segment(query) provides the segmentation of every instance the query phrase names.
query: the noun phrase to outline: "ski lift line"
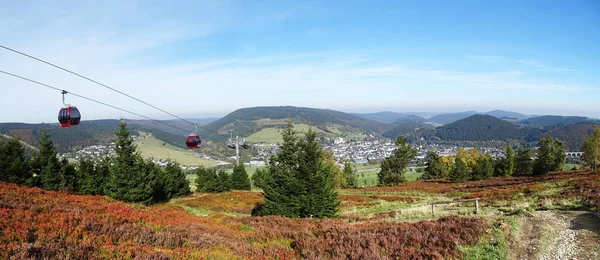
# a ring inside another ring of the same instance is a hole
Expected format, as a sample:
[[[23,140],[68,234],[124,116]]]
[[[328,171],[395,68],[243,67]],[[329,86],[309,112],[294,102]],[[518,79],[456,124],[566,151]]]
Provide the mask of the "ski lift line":
[[[0,70],[0,74],[1,73],[14,77],[33,83],[49,88],[56,90],[64,94],[70,94],[77,97],[93,102],[103,105],[125,112],[159,123],[182,131],[191,132],[187,129],[184,129],[180,127],[169,124],[140,114],[121,108],[93,99],[74,93],[40,82],[8,72]]]
[[[56,68],[64,71],[84,79],[113,91],[130,98],[167,114],[197,127],[199,127],[207,131],[212,132],[218,135],[223,136],[217,132],[201,126],[195,123],[180,117],[165,110],[148,103],[116,89],[92,79],[65,68],[52,63],[22,52],[5,46],[0,44],[0,47],[7,50],[18,54],[35,60]]]

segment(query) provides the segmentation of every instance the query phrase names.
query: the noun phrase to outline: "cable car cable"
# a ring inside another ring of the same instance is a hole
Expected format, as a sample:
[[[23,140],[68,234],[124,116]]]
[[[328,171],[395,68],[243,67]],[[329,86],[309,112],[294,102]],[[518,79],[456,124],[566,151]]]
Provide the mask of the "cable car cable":
[[[132,96],[123,92],[108,86],[104,84],[90,78],[82,75],[75,72],[52,63],[22,52],[2,45],[0,47],[7,50],[18,54],[35,60],[46,64],[69,73],[89,81],[106,88],[123,95],[163,112],[185,122],[201,128],[205,130],[216,134],[226,138],[226,137],[221,134],[217,132],[201,126],[195,123],[180,117],[165,110],[148,103]]]
[[[122,108],[100,101],[90,98],[68,91],[46,84],[38,81],[17,75],[6,71],[0,70],[0,74],[1,73],[14,77],[33,83],[49,88],[56,90],[62,93],[65,92],[74,96],[93,102],[103,105],[125,112],[150,120],[154,122],[160,123],[173,128],[184,131],[189,132],[189,129],[186,129],[166,123],[162,121],[151,118]]]

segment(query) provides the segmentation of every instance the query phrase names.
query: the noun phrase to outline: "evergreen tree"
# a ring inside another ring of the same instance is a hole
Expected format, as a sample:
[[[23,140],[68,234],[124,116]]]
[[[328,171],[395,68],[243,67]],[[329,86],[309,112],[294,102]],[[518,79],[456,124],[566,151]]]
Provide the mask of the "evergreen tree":
[[[0,141],[0,181],[21,184],[26,184],[32,177],[25,155],[25,151],[18,138],[11,138],[5,143]]]
[[[96,171],[95,167],[94,162],[88,159],[80,160],[77,168],[78,176],[78,180],[79,192],[83,194],[95,194],[95,188],[93,180],[95,175],[96,175]]]
[[[421,179],[439,179],[448,177],[448,173],[446,168],[440,157],[436,152],[432,151],[428,151],[426,158],[426,166],[424,170],[424,174],[421,177]]]
[[[534,175],[547,175],[549,172],[562,170],[563,165],[566,158],[565,152],[564,143],[559,140],[553,138],[548,136],[539,141],[539,145],[537,158],[535,162],[533,171]]]
[[[133,143],[133,140],[125,122],[119,123],[119,129],[116,133],[117,137],[115,150],[116,156],[113,160],[110,169],[110,178],[105,189],[105,193],[112,198],[128,202],[139,202],[147,204],[152,202],[155,189],[157,175],[157,167],[151,162],[144,162],[140,155],[136,151],[136,147]]]
[[[490,156],[492,155],[488,155],[483,157],[478,158],[477,162],[473,169],[472,176],[473,174],[473,179],[478,180],[484,180],[489,178],[493,176],[494,172],[494,159]]]
[[[263,193],[265,200],[260,215],[280,215],[290,217],[313,217],[317,218],[334,217],[338,215],[339,198],[333,182],[333,168],[328,162],[322,148],[316,140],[316,133],[310,128],[302,140],[298,138],[290,121],[287,128],[282,132],[283,140],[280,152],[271,158],[263,189]]]
[[[231,175],[230,175],[225,171],[221,169],[217,173],[217,181],[214,189],[216,193],[217,192],[222,192],[231,191],[232,189],[232,180]]]
[[[600,165],[600,127],[596,127],[592,135],[585,139],[582,149],[583,153],[581,160],[585,167],[587,167],[593,170],[597,169],[598,165]]]
[[[251,178],[253,187],[262,189],[264,187],[267,171],[265,168],[264,170],[259,168],[260,169],[257,169]]]
[[[300,210],[301,206],[298,198],[305,195],[307,188],[304,183],[300,182],[298,178],[298,171],[299,161],[298,156],[299,146],[299,140],[291,122],[288,122],[288,126],[282,132],[283,141],[280,146],[280,152],[270,158],[262,189],[263,189],[264,202],[260,215],[280,215],[290,217],[300,217]]]
[[[452,170],[449,177],[451,182],[457,183],[460,182],[465,182],[467,181],[469,177],[469,173],[467,169],[466,165],[461,159],[457,157],[452,168]]]
[[[520,176],[531,175],[533,172],[534,161],[533,160],[533,151],[529,148],[525,148],[517,150],[517,154],[515,160],[515,168],[514,175]]]
[[[203,167],[201,167],[196,170],[196,184],[197,188],[196,191],[201,192],[214,192],[214,188],[217,182],[217,174],[215,169],[214,168],[210,169],[207,169]]]
[[[394,150],[392,155],[384,160],[381,165],[381,169],[378,175],[378,186],[392,186],[397,185],[403,182],[406,182],[405,171],[411,161],[415,158],[416,154],[416,150],[410,146],[407,142],[405,137],[399,136],[396,142],[397,148]]]
[[[59,189],[60,191],[69,192],[78,192],[78,180],[77,176],[78,174],[74,166],[66,160],[66,158],[62,160],[61,165],[62,165],[60,175],[60,185]]]
[[[57,157],[57,152],[50,136],[45,130],[40,137],[38,154],[32,159],[31,165],[33,174],[39,177],[39,183],[42,188],[49,190],[58,190],[61,184],[61,170],[62,166]]]
[[[506,149],[506,159],[505,163],[504,176],[512,176],[514,172],[515,164],[515,155],[514,151],[511,146],[508,146]]]
[[[356,175],[356,171],[352,166],[352,164],[348,161],[347,160],[344,164],[343,173],[346,179],[346,188],[357,188],[358,186],[358,179]]]
[[[162,175],[162,179],[160,183],[162,187],[162,190],[165,195],[166,199],[169,200],[172,198],[186,195],[190,193],[189,181],[187,180],[185,175],[177,163],[169,162],[163,171],[161,171]]]
[[[335,188],[346,188],[348,184],[346,176],[345,176],[343,170],[338,167],[333,154],[331,151],[323,151],[323,155],[322,153],[324,163],[328,165],[332,170],[332,179]]]
[[[231,174],[232,184],[232,189],[235,190],[251,190],[251,186],[249,178],[247,173],[243,164],[238,165],[234,166],[232,176]]]
[[[508,146],[505,151],[505,157],[496,159],[495,166],[494,176],[504,177],[511,176],[513,175],[515,168],[515,155],[514,151],[512,147]]]
[[[333,177],[335,170],[339,170],[336,164],[328,163],[328,156],[317,141],[316,133],[310,128],[305,135],[304,140],[301,140],[299,144],[300,152],[299,157],[298,179],[306,189],[304,196],[300,196],[301,202],[300,217],[313,217],[317,218],[332,217],[336,217],[338,213],[338,207],[340,203],[337,191],[334,186]]]

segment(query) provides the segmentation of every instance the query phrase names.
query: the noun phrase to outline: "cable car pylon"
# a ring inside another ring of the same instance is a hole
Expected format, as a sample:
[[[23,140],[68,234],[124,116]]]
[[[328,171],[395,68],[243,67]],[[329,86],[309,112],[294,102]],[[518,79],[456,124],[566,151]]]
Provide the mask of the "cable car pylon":
[[[230,130],[230,135],[228,147],[236,150],[236,165],[239,165],[239,150],[240,146],[244,149],[248,149],[251,147],[245,143],[245,138],[242,138],[240,144],[240,139],[237,133],[235,138],[233,138],[233,130]]]

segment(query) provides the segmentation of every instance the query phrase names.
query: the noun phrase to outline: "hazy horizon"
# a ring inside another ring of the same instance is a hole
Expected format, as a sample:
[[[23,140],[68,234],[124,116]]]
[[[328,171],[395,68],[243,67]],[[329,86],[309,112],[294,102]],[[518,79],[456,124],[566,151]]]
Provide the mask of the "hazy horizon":
[[[476,110],[472,109],[460,110],[422,110],[418,109],[398,110],[361,110],[357,111],[353,110],[343,110],[324,108],[311,107],[311,108],[322,109],[329,109],[351,114],[366,114],[383,112],[406,113],[430,113],[436,115],[451,113],[457,113],[473,111],[481,113],[484,113],[497,110],[520,113],[529,116],[544,116],[548,115],[561,116],[584,116],[586,115],[568,114],[545,114],[525,113],[518,111],[502,109]],[[223,117],[230,113],[236,111],[234,110],[220,114],[212,115],[203,115],[185,114],[177,115],[186,119],[207,119],[214,118],[218,119]],[[151,118],[163,121],[180,120],[157,112],[154,116],[150,116]],[[30,124],[47,123],[51,124],[57,122],[51,121],[0,121],[0,123],[23,123]],[[86,118],[82,118],[82,122],[89,120],[116,120],[122,117],[112,118],[105,118],[101,117],[95,118]],[[123,116],[122,118],[136,120],[147,120],[143,118],[139,118]],[[585,116],[590,118],[599,119],[599,118],[591,116]],[[280,105],[284,107],[288,105]],[[252,107],[244,107],[248,109]],[[245,108],[237,108],[241,110]]]
[[[471,110],[483,112],[499,109],[529,114],[575,115],[600,118],[599,86],[600,56],[597,45],[600,40],[600,4],[596,1],[478,1],[417,1],[298,2],[294,1],[259,2],[232,1],[131,2],[127,1],[79,2],[11,1],[0,7],[1,44],[66,67],[170,112],[182,117],[200,117],[221,116],[242,107],[285,105],[332,109],[346,112],[407,111],[457,112]],[[0,48],[0,69],[161,120],[171,117],[116,93],[46,65]],[[0,73],[0,122],[55,122],[62,102],[60,93]],[[78,106],[84,119],[138,118],[67,94],[66,102]]]

